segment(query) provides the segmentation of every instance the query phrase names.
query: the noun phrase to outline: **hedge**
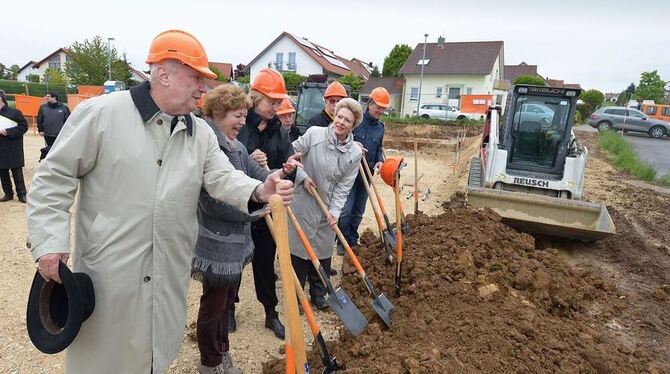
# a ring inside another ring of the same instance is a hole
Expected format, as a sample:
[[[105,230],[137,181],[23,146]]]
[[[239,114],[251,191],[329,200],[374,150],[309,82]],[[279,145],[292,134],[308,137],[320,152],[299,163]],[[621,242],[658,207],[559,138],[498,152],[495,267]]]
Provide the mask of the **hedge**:
[[[56,85],[49,85],[47,90],[47,84],[22,82],[14,80],[0,80],[0,89],[4,90],[8,94],[27,94],[31,96],[35,96],[40,97],[45,96],[47,92],[52,91],[58,94],[60,100],[65,103],[67,102],[67,97],[66,93],[76,93],[76,89],[72,88],[66,89],[66,86]],[[27,85],[27,92],[26,93],[26,87]]]

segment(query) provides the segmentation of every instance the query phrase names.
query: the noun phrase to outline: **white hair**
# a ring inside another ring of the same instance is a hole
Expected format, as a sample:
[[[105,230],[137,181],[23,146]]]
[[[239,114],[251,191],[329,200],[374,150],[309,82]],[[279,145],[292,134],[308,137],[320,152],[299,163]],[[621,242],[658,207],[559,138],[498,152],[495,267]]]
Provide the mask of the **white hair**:
[[[157,78],[157,67],[162,66],[170,72],[174,72],[179,64],[182,64],[178,60],[170,59],[166,59],[156,63],[150,64],[150,83],[154,83]]]

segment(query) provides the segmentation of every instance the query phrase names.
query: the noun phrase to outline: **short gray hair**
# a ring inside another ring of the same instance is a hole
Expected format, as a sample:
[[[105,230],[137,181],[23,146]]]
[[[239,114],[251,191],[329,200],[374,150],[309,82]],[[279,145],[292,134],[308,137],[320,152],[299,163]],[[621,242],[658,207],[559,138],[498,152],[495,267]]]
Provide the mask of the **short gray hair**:
[[[351,111],[354,115],[354,124],[353,129],[359,126],[362,121],[363,115],[363,111],[361,105],[355,100],[351,98],[344,98],[337,103],[335,107],[336,116],[340,109],[345,108]]]
[[[167,70],[171,72],[175,71],[178,64],[182,64],[178,60],[170,59],[166,59],[152,64],[150,64],[150,82],[155,82],[155,79],[157,79],[156,72],[157,74],[157,68],[160,66],[164,66]]]

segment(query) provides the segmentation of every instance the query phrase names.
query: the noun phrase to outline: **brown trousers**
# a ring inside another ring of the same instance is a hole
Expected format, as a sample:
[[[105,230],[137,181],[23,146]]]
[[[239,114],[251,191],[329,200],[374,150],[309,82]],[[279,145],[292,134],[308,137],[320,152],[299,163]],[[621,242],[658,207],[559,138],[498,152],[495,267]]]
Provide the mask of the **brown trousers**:
[[[229,351],[228,328],[228,308],[233,306],[236,296],[239,282],[229,284],[219,287],[215,287],[203,282],[203,293],[200,299],[200,305],[197,320],[196,330],[198,346],[202,364],[211,367],[219,365],[222,361],[222,353]]]

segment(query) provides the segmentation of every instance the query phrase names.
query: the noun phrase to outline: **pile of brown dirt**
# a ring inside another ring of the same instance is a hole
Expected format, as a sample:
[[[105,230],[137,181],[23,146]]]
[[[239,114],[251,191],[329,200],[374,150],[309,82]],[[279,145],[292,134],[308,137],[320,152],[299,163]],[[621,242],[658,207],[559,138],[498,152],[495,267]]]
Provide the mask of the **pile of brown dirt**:
[[[624,305],[620,292],[613,283],[604,280],[587,268],[581,269],[570,266],[555,249],[537,250],[534,237],[517,232],[501,223],[499,217],[490,210],[476,210],[464,206],[461,197],[445,204],[443,213],[432,218],[424,215],[407,217],[412,231],[405,239],[402,294],[397,298],[393,283],[393,269],[385,261],[380,240],[367,231],[363,236],[359,259],[378,289],[386,294],[394,305],[392,329],[386,328],[369,305],[371,299],[353,268],[345,263],[342,285],[371,323],[362,334],[356,338],[342,328],[340,340],[328,344],[330,351],[345,367],[344,373],[546,372],[624,372],[637,373],[649,370],[651,360],[644,350],[625,346],[613,336],[614,325]],[[315,347],[308,353],[311,371],[316,372],[323,370]],[[283,362],[275,361],[265,364],[264,373],[281,373],[284,369]]]

